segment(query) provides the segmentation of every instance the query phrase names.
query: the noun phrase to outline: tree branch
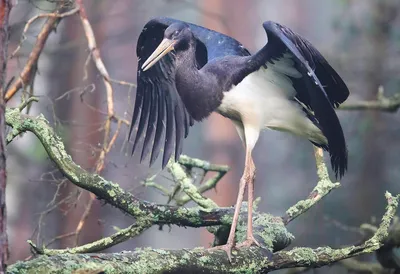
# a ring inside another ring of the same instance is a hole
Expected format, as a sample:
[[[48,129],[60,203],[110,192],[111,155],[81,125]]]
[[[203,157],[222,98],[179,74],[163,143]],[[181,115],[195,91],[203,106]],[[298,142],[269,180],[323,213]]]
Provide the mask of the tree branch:
[[[338,109],[345,110],[375,110],[389,112],[395,112],[399,109],[400,105],[400,92],[390,97],[385,97],[383,87],[380,87],[378,91],[377,98],[376,100],[368,101],[359,101],[351,102],[347,101],[340,105]]]
[[[116,184],[106,180],[97,174],[90,174],[72,161],[71,157],[66,152],[63,144],[61,140],[54,132],[42,114],[35,118],[21,113],[19,109],[6,109],[6,123],[13,128],[7,137],[8,144],[17,136],[23,132],[30,131],[36,135],[43,145],[52,161],[57,165],[59,169],[72,183],[93,193],[99,198],[104,200],[136,218],[136,224],[145,229],[148,225],[141,225],[144,223],[153,225],[172,224],[183,226],[199,227],[220,225],[220,228],[229,227],[232,221],[233,208],[218,208],[200,207],[188,208],[164,205],[159,205],[138,199],[130,193],[125,191]],[[286,229],[281,218],[255,212],[254,215],[255,236],[260,238],[263,245],[271,250],[279,250],[287,246],[291,241],[293,237]],[[195,188],[190,182],[183,178],[183,187],[187,194],[191,193],[196,196]],[[104,241],[100,240],[89,245],[75,249],[75,252],[86,250],[95,246],[96,248],[101,246],[105,248]],[[238,229],[238,240],[245,236],[244,231],[246,224],[242,221]],[[216,230],[217,238],[225,238],[221,230]],[[123,235],[116,233],[111,239],[119,238]],[[118,243],[118,241],[112,241],[107,247]],[[46,251],[55,253],[59,251],[50,251]],[[245,209],[242,214],[246,214]]]
[[[307,211],[319,201],[328,194],[334,189],[340,187],[340,183],[334,183],[330,180],[327,168],[323,158],[323,153],[322,149],[314,146],[315,155],[316,161],[317,172],[319,179],[318,183],[305,200],[298,201],[295,205],[289,208],[286,212],[286,214],[283,218],[284,222],[286,225],[296,218],[302,214]]]
[[[314,249],[308,248],[297,248],[287,251],[279,251],[269,257],[265,249],[254,247],[234,251],[233,262],[229,263],[225,252],[220,250],[210,250],[201,248],[178,250],[170,250],[138,249],[133,252],[127,252],[111,254],[101,254],[73,255],[67,254],[48,257],[42,256],[30,261],[16,263],[9,268],[10,273],[56,273],[61,270],[66,272],[89,269],[97,269],[104,272],[107,268],[107,273],[186,273],[265,273],[269,271],[294,267],[320,267],[348,258],[375,251],[383,245],[388,236],[389,227],[398,206],[399,196],[393,197],[390,193],[386,193],[388,205],[379,227],[373,236],[361,245],[335,249],[328,247],[322,247]],[[90,262],[90,268],[87,267]]]
[[[91,174],[73,162],[70,155],[66,153],[64,145],[61,139],[52,129],[42,114],[37,117],[33,117],[23,114],[17,109],[6,109],[6,123],[13,128],[7,137],[7,143],[9,143],[17,136],[24,132],[29,131],[35,134],[42,144],[51,159],[65,176],[74,184],[93,193],[110,204],[120,209],[126,213],[136,218],[146,218],[151,220],[155,224],[173,224],[194,227],[226,224],[228,226],[230,222],[221,220],[222,216],[233,214],[233,208],[220,208],[206,212],[199,207],[193,208],[183,208],[174,206],[160,205],[138,199],[130,193],[125,191],[116,184],[106,180],[102,177],[96,174]]]
[[[65,14],[61,13],[64,8],[63,3],[61,3],[57,11],[51,14],[47,14],[46,17],[48,17],[39,34],[35,44],[29,56],[26,64],[21,72],[19,77],[6,92],[5,97],[6,102],[12,98],[17,92],[20,89],[26,85],[30,82],[35,72],[37,67],[37,63],[45,44],[51,32],[63,17],[71,15],[77,12],[77,10],[70,11]]]
[[[99,252],[118,244],[130,239],[138,235],[139,235],[152,226],[152,223],[144,221],[145,222],[138,222],[124,229],[119,230],[118,232],[108,237],[105,237],[92,243],[91,243],[76,247],[64,249],[48,249],[44,247],[42,248],[37,247],[32,241],[27,241],[30,245],[37,254],[49,255],[66,254],[73,254],[86,253]]]
[[[166,271],[191,271],[195,269],[211,272],[220,271],[224,269],[228,272],[238,273],[250,267],[251,271],[260,272],[292,267],[317,267],[335,262],[347,258],[374,251],[380,248],[386,240],[388,227],[398,205],[398,198],[387,194],[388,206],[387,211],[380,226],[372,238],[361,245],[338,249],[333,249],[329,247],[313,249],[307,248],[296,248],[289,251],[279,251],[289,245],[293,237],[286,229],[281,218],[255,212],[254,217],[254,225],[255,237],[267,248],[255,248],[240,250],[235,254],[237,261],[232,265],[228,263],[224,252],[213,252],[203,249],[169,251],[144,249],[128,253],[108,255],[101,254],[72,257],[61,257],[53,256],[47,260],[53,268],[53,259],[62,258],[74,261],[72,267],[79,267],[79,262],[89,262],[97,269],[103,268],[110,264],[118,271],[122,266],[125,270],[146,266],[145,258],[152,258],[151,265]],[[136,218],[136,223],[130,227],[122,230],[109,237],[80,247],[63,250],[54,250],[32,246],[36,252],[46,254],[65,254],[60,256],[70,256],[63,253],[95,252],[111,246],[138,234],[152,225],[167,224],[172,224],[197,227],[219,225],[219,229],[215,231],[217,241],[220,245],[225,240],[224,230],[231,225],[233,208],[218,208],[207,199],[200,195],[183,168],[184,164],[169,164],[170,171],[181,186],[184,192],[203,207],[186,208],[163,205],[159,205],[138,199],[115,184],[106,180],[98,175],[89,173],[75,164],[67,153],[61,140],[55,133],[43,116],[33,117],[23,114],[17,109],[6,109],[6,123],[13,128],[7,138],[8,143],[23,132],[30,131],[36,135],[43,145],[51,159],[71,182],[93,193],[104,200]],[[304,212],[329,192],[322,190],[315,197],[311,197],[311,203],[304,206],[295,205],[299,210],[292,214],[289,209],[288,220],[292,219]],[[326,168],[318,148],[316,152],[318,171],[320,181],[329,180]],[[238,240],[245,237],[245,218],[241,216],[236,236]],[[28,262],[15,264],[12,269],[20,268],[22,263],[26,267],[40,267],[34,263],[44,259],[39,258]],[[127,265],[119,261],[120,256],[126,260],[137,260]],[[175,261],[164,268],[164,261]],[[99,262],[93,262],[99,258],[104,258]],[[245,204],[242,213],[246,213]],[[50,273],[48,268],[44,273]],[[104,262],[108,259],[113,261]],[[47,264],[43,263],[42,268]]]

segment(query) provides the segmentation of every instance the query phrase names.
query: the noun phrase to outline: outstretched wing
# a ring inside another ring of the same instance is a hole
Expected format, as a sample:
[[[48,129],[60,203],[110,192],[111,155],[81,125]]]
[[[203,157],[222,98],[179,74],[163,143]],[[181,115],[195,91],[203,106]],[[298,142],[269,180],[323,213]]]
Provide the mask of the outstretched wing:
[[[174,151],[176,160],[180,157],[183,139],[187,137],[189,131],[189,127],[193,125],[193,120],[187,111],[184,104],[177,91],[175,84],[175,61],[173,51],[165,56],[147,71],[142,71],[141,68],[144,62],[153,52],[163,39],[165,29],[170,25],[181,21],[163,17],[151,20],[144,27],[139,37],[137,44],[138,67],[137,74],[137,85],[135,105],[128,138],[133,140],[132,154],[134,153],[142,137],[144,136],[143,146],[141,154],[141,162],[150,152],[150,166],[154,163],[163,148],[163,154],[162,167],[164,168]],[[227,55],[249,55],[248,51],[236,40],[224,35],[193,24],[187,23],[197,39],[196,56],[198,69],[202,67],[210,60]],[[131,136],[136,131],[135,137]]]
[[[266,46],[251,58],[258,62],[262,63],[266,66],[273,65],[275,61],[287,58],[293,60],[287,64],[293,64],[294,68],[301,73],[301,77],[293,77],[291,80],[296,91],[296,98],[306,107],[313,112],[323,133],[328,141],[328,147],[331,158],[332,166],[337,175],[342,176],[347,168],[347,150],[342,129],[334,108],[346,100],[349,94],[349,90],[341,78],[337,73],[328,63],[318,50],[305,39],[292,31],[286,27],[274,22],[269,21],[262,24],[268,36],[268,42]]]

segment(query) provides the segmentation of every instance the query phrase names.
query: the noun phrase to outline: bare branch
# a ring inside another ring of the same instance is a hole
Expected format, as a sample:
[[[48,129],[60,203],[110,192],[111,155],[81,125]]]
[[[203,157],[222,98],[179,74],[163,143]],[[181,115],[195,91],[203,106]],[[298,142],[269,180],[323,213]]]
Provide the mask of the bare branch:
[[[51,15],[47,14],[43,17],[48,17],[39,34],[35,44],[28,58],[28,60],[18,78],[7,91],[5,95],[5,100],[6,102],[12,98],[16,94],[18,90],[29,84],[33,76],[36,71],[38,59],[41,54],[45,44],[51,32],[57,25],[61,19],[66,16],[71,15],[77,12],[77,10],[68,11],[66,15],[61,13],[60,13],[63,8],[61,3],[61,7],[55,12]]]
[[[11,55],[10,58],[12,58],[17,54],[21,47],[24,41],[27,39],[26,34],[31,25],[37,20],[43,18],[53,17],[56,18],[62,18],[73,15],[77,13],[79,9],[75,8],[61,14],[56,12],[52,13],[49,13],[39,14],[29,19],[25,25],[23,30],[22,37],[18,45]]]
[[[389,112],[395,112],[399,109],[400,105],[400,93],[394,95],[390,97],[386,97],[384,94],[384,91],[382,87],[380,87],[377,95],[377,99],[372,101],[359,101],[351,102],[347,101],[338,107],[342,110],[375,110]]]

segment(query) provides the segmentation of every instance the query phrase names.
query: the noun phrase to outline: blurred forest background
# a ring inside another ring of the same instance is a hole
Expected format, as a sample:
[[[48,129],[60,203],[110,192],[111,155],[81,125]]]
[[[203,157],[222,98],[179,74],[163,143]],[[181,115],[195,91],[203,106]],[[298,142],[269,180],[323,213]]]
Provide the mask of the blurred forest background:
[[[301,0],[161,0],[153,1],[131,0],[86,0],[85,4],[103,60],[112,78],[135,83],[137,66],[136,43],[142,27],[152,17],[167,16],[199,24],[232,36],[254,52],[263,46],[267,39],[261,22],[272,20],[284,24],[307,38],[319,49],[348,84],[351,94],[350,101],[375,99],[380,85],[384,88],[385,96],[400,92],[400,0]],[[349,170],[342,182],[342,187],[329,195],[318,205],[291,224],[288,229],[297,237],[291,246],[311,246],[330,245],[334,247],[357,242],[361,235],[351,229],[382,215],[386,204],[383,192],[400,193],[400,114],[371,111],[338,111],[348,144],[349,154]],[[128,226],[134,220],[110,206],[94,200],[89,215],[78,238],[70,233],[75,231],[91,199],[90,195],[64,180],[50,161],[38,140],[30,133],[8,145],[8,179],[7,194],[11,263],[31,256],[26,240],[31,239],[39,244],[53,242],[52,247],[61,248],[89,242]],[[36,94],[41,101],[33,105],[29,114],[44,114],[63,138],[73,159],[84,168],[94,171],[101,147],[106,107],[106,94],[102,80],[92,62],[87,63],[89,52],[79,15],[63,18],[49,38],[40,57],[32,89],[28,87],[24,92]],[[254,154],[257,167],[256,194],[262,198],[259,209],[280,216],[295,202],[307,196],[317,179],[312,146],[308,141],[280,132],[266,131],[261,136]],[[233,125],[226,119],[214,114],[207,121],[195,125],[184,145],[184,154],[219,164],[228,164],[232,169],[214,191],[208,193],[221,207],[234,205],[244,160],[244,152]],[[130,147],[127,141],[128,126],[121,122],[119,134],[105,162],[101,174],[143,199],[164,204],[168,199],[154,189],[142,187],[141,182],[149,175],[160,172],[159,166],[151,169],[130,156]],[[206,229],[189,229],[174,227],[159,230],[154,226],[139,237],[114,247],[107,251],[131,250],[140,246],[149,246],[157,248],[188,248],[198,246],[208,246],[212,239]],[[55,1],[19,0],[11,13],[11,33],[10,54],[18,46],[25,23],[34,15],[54,11]],[[9,62],[7,77],[18,75],[25,63],[44,21],[38,20],[29,29],[22,47]],[[134,86],[113,84],[115,113],[130,122],[135,96]],[[8,106],[19,106],[21,93],[8,102]],[[158,182],[170,187],[171,183],[167,176],[159,176]],[[335,273],[343,268],[338,266],[320,270]],[[112,134],[117,130],[117,123],[112,122]]]

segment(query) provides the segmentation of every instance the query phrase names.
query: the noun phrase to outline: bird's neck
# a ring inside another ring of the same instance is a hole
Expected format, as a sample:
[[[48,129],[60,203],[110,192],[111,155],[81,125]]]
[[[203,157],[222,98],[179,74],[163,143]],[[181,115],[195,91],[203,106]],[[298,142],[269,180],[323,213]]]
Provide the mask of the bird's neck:
[[[205,118],[215,111],[220,104],[223,96],[222,91],[218,91],[217,81],[215,77],[206,73],[206,72],[198,69],[195,57],[195,45],[176,57],[177,62],[176,79],[176,84],[177,90],[185,104],[190,114],[195,120],[199,121]]]

